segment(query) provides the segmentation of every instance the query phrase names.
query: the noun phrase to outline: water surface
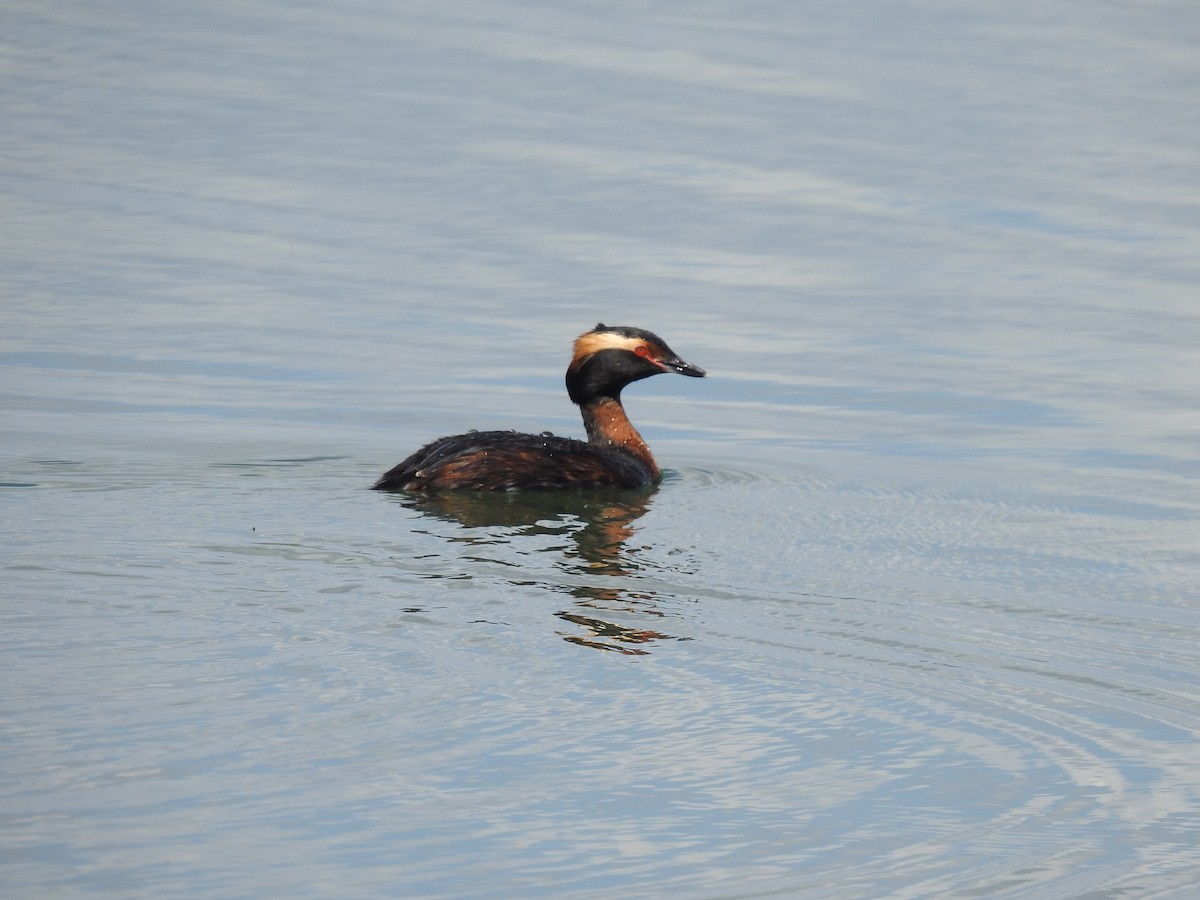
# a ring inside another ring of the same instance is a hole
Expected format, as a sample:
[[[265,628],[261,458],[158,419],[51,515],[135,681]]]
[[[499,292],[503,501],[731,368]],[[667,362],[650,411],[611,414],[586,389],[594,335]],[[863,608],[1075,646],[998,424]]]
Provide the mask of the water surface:
[[[0,161],[1,634],[0,883],[11,896],[883,896],[1186,897],[1200,879],[1200,514],[1196,287],[1200,254],[1200,20],[1188,5],[1013,4],[979,11],[941,3],[839,7],[668,5],[210,3],[200,8],[64,2],[8,4]],[[365,489],[424,440],[473,427],[582,432],[561,385],[571,338],[599,321],[653,328],[709,379],[656,378],[630,387],[626,403],[668,474],[647,492],[421,499]]]

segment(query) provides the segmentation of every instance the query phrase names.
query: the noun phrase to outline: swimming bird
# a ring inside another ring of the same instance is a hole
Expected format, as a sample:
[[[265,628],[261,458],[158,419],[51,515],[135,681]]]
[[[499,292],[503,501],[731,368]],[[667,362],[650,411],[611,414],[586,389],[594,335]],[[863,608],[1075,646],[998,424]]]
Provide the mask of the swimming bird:
[[[706,371],[679,358],[662,339],[650,331],[626,326],[600,325],[577,337],[565,380],[569,398],[580,407],[588,441],[542,433],[537,435],[510,431],[476,431],[440,438],[421,448],[383,475],[372,488],[390,491],[434,491],[456,489],[494,491],[555,490],[610,487],[635,488],[655,483],[662,474],[647,444],[628,419],[621,401],[621,390],[633,382],[668,371],[692,377],[705,377]]]

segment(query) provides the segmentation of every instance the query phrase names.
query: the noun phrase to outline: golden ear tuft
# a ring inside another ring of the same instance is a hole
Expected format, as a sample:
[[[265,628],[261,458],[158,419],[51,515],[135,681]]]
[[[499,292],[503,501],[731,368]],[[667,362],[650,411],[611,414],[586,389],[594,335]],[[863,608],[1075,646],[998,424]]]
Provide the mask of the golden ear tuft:
[[[631,352],[636,352],[639,346],[645,346],[645,342],[639,338],[626,336],[618,333],[607,331],[591,331],[579,336],[575,343],[574,350],[574,357],[577,361],[605,349],[619,349]]]

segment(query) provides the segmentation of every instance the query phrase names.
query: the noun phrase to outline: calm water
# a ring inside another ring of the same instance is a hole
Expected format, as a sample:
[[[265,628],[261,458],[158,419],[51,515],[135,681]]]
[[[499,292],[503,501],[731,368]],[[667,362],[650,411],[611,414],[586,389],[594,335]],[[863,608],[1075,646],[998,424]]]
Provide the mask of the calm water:
[[[666,4],[209,2],[202,3],[7,2],[0,87],[0,566],[0,892],[11,897],[459,896],[1184,897],[1200,884],[1200,73],[1200,14],[1192,3]],[[428,438],[473,427],[582,432],[560,382],[572,337],[601,320],[655,329],[710,379],[654,378],[627,391],[628,408],[668,472],[660,487],[643,493],[421,500],[366,491],[374,478]]]

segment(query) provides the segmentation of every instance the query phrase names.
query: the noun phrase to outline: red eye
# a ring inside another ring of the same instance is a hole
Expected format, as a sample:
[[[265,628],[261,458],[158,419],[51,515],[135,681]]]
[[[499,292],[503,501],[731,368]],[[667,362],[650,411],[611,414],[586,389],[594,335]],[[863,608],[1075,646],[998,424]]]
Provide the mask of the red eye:
[[[649,358],[651,354],[649,348],[645,345],[638,345],[635,349],[635,353],[639,356],[645,358]]]

